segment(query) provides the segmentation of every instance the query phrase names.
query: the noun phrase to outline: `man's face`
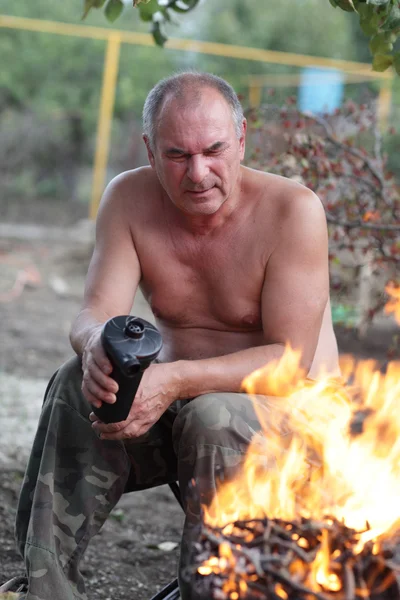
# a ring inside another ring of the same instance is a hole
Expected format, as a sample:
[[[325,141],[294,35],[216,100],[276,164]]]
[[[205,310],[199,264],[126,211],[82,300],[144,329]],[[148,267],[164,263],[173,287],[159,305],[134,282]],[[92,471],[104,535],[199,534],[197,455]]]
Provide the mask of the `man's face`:
[[[157,126],[154,153],[149,147],[148,140],[145,138],[151,165],[155,170],[162,185],[174,205],[185,213],[193,215],[213,215],[231,195],[237,183],[241,161],[244,155],[246,124],[244,120],[241,139],[237,138],[231,109],[225,100],[216,90],[205,88],[200,91],[200,95],[192,101],[190,97],[180,101],[174,98],[166,99],[160,113]]]

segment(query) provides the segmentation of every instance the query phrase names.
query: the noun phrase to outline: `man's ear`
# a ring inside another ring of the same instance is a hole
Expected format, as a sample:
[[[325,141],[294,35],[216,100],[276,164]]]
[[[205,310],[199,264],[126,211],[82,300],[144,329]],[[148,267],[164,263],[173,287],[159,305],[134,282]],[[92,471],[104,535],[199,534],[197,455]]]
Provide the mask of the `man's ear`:
[[[143,135],[143,140],[146,146],[148,158],[151,166],[153,167],[151,168],[155,168],[155,161],[153,151],[152,151],[148,136],[144,134]]]
[[[245,140],[247,128],[247,120],[243,118],[242,127],[242,134],[239,141],[240,145],[240,160],[244,160],[245,150]]]

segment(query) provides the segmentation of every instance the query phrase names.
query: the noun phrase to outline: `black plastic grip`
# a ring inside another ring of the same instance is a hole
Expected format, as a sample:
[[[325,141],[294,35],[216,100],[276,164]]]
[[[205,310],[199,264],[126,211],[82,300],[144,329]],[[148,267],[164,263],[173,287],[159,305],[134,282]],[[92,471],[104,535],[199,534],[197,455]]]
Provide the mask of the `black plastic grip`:
[[[138,371],[134,377],[126,377],[115,364],[113,370],[110,376],[117,382],[119,389],[116,395],[116,401],[113,405],[103,401],[100,408],[93,407],[93,411],[103,423],[113,423],[123,421],[128,417],[135,395],[143,375],[143,370]]]
[[[101,335],[101,340],[106,354],[113,367],[110,377],[116,381],[119,387],[114,404],[103,402],[100,408],[93,408],[93,412],[105,423],[113,423],[123,421],[128,417],[136,392],[139,387],[144,370],[156,359],[162,347],[162,338],[156,327],[144,319],[130,315],[119,315],[110,319],[104,324]]]

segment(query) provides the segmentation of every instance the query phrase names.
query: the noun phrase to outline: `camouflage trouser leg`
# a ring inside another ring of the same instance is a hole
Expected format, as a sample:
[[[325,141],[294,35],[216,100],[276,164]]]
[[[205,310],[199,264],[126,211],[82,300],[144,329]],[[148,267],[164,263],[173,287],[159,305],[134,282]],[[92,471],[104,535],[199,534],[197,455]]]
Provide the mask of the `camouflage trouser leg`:
[[[189,482],[194,478],[201,501],[207,502],[216,489],[215,473],[222,470],[228,476],[238,467],[253,435],[260,427],[250,398],[244,394],[219,393],[203,395],[190,401],[173,404],[144,437],[125,443],[99,440],[87,419],[91,410],[81,391],[82,374],[79,362],[75,357],[60,369],[48,390],[20,496],[16,527],[17,544],[25,561],[29,582],[26,600],[82,600],[86,598],[83,580],[79,572],[79,562],[91,538],[97,533],[124,491],[134,491],[178,480],[186,508],[186,518],[182,546],[181,572],[185,566],[184,558],[190,559],[189,547],[192,540],[196,538],[199,521],[198,504],[188,501]],[[190,586],[180,577],[181,594],[184,600],[191,599]]]
[[[128,485],[129,490],[142,489],[176,480],[176,461],[171,442],[171,430],[176,411],[170,409],[144,438],[126,447],[122,442],[100,440],[94,432],[88,419],[91,408],[81,392],[82,372],[78,359],[74,358],[66,363],[58,372],[47,392],[38,428],[20,495],[16,525],[16,536],[19,550],[25,561],[29,584],[26,600],[73,600],[86,598],[83,580],[79,570],[79,562],[90,540],[98,531]],[[135,474],[130,476],[132,463],[135,467]]]
[[[208,504],[216,491],[217,477],[228,479],[234,476],[241,464],[253,435],[261,429],[260,418],[264,426],[268,423],[268,412],[271,406],[266,396],[251,397],[245,394],[233,393],[210,393],[196,398],[183,407],[176,418],[173,428],[173,442],[178,461],[178,476],[186,507],[186,516],[181,548],[181,555],[179,571],[179,583],[182,600],[194,600],[189,579],[192,571],[192,543],[197,540],[200,530],[200,503]],[[196,488],[191,492],[190,482],[193,477]]]

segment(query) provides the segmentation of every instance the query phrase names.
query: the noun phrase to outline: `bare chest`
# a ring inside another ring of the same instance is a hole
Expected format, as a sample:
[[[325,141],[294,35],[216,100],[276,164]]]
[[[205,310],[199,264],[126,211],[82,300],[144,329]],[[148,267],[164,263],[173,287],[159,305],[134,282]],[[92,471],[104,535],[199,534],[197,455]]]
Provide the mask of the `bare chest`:
[[[227,237],[216,242],[205,239],[192,243],[172,237],[155,236],[144,246],[140,245],[138,252],[142,270],[141,288],[151,307],[156,318],[172,326],[181,327],[189,327],[216,328],[229,331],[252,331],[261,329],[261,315],[260,302],[265,270],[265,251],[260,244],[255,243],[254,236]]]

